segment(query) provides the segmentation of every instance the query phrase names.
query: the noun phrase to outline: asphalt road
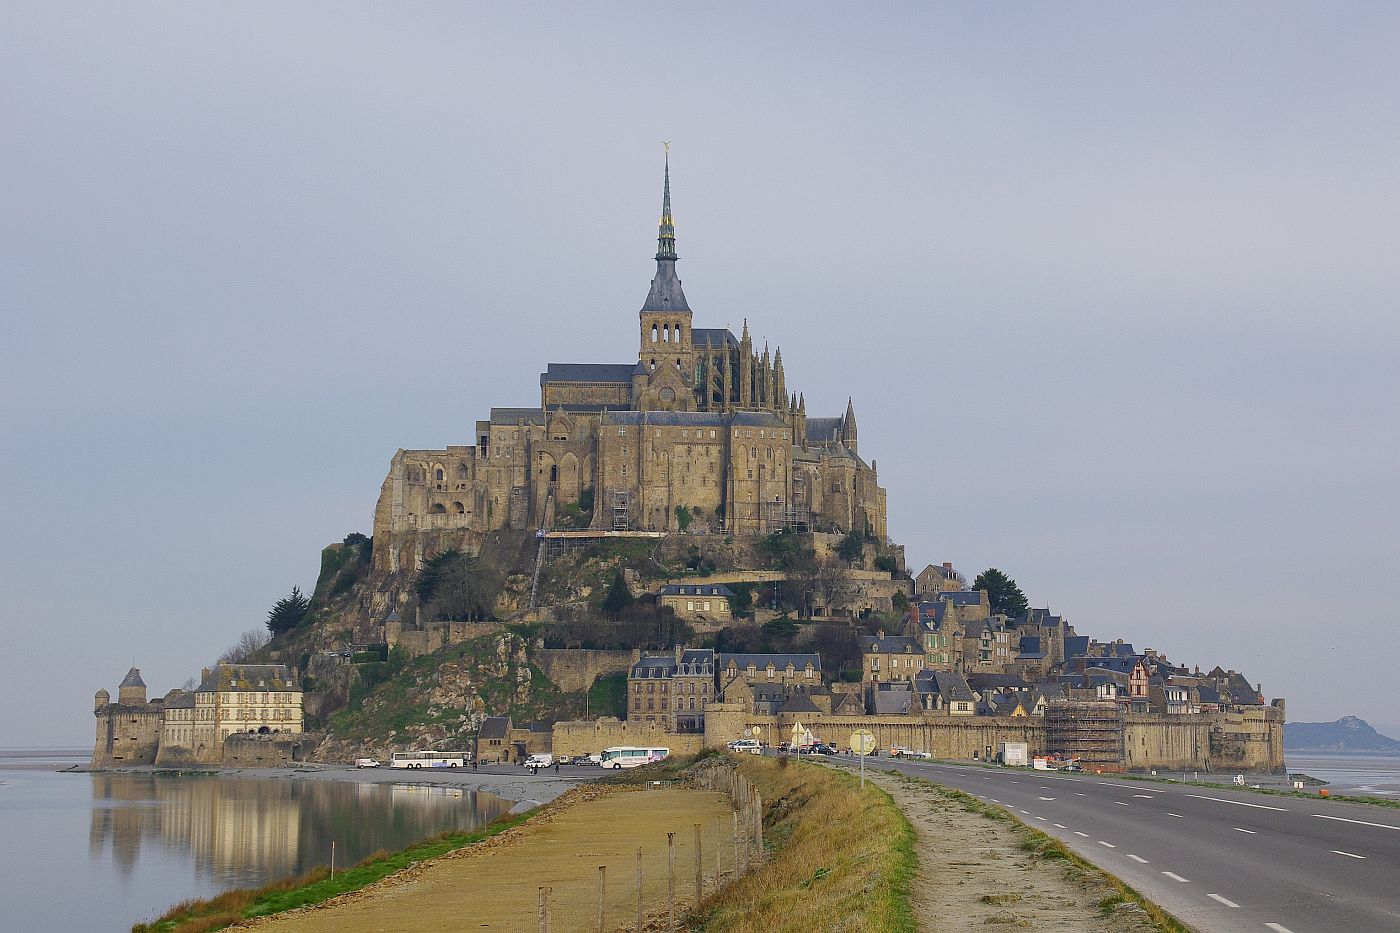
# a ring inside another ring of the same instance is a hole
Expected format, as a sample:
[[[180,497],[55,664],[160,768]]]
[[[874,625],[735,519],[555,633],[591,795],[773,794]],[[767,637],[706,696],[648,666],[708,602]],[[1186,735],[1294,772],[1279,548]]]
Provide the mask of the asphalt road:
[[[1109,776],[1055,774],[1024,769],[996,769],[882,758],[867,759],[867,768],[892,769],[925,777],[1009,808],[1020,820],[1064,841],[1074,851],[1118,877],[1192,927],[1202,931],[1272,931],[1276,933],[1334,933],[1338,931],[1400,931],[1400,810],[1336,802],[1118,779]],[[857,759],[839,755],[832,760],[853,765]]]

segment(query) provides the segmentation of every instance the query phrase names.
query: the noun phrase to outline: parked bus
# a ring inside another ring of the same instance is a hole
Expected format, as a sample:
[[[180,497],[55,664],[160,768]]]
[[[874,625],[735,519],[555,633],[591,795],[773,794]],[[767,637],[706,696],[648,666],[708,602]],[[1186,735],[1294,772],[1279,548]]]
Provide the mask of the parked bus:
[[[631,768],[663,760],[669,756],[669,748],[621,747],[613,747],[604,750],[602,754],[601,767],[614,769]]]
[[[391,768],[420,769],[425,767],[432,768],[454,768],[463,767],[465,762],[471,760],[468,753],[426,750],[422,751],[392,753]]]

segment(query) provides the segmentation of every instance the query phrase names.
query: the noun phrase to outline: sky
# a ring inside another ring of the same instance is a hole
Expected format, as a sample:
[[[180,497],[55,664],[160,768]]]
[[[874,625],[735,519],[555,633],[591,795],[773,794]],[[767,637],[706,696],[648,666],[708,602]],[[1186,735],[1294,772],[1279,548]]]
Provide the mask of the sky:
[[[91,695],[139,664],[154,696],[197,674],[295,585],[313,587],[322,546],[370,526],[376,496],[394,450],[464,444],[490,406],[535,405],[545,363],[634,361],[636,321],[653,269],[663,139],[669,140],[680,268],[697,326],[741,326],[782,349],[789,386],[805,393],[811,416],[838,415],[854,395],[862,455],[876,461],[889,498],[889,529],[915,570],[947,559],[969,576],[995,565],[1084,634],[1159,649],[1176,662],[1241,670],[1303,722],[1352,715],[1398,725],[1400,457],[1400,7],[1369,3],[590,5],[53,3],[0,5],[0,628],[0,705],[0,747],[91,742]]]

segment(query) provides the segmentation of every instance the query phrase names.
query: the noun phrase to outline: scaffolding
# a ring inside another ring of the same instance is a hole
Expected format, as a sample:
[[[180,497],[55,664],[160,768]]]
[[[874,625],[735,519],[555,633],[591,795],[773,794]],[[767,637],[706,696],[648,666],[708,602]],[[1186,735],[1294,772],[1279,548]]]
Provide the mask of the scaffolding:
[[[630,530],[630,492],[625,490],[612,491],[612,530],[617,531]]]
[[[1124,760],[1124,710],[1121,704],[1111,701],[1054,701],[1046,707],[1047,750],[1051,753],[1073,759],[1086,769],[1122,769]]]

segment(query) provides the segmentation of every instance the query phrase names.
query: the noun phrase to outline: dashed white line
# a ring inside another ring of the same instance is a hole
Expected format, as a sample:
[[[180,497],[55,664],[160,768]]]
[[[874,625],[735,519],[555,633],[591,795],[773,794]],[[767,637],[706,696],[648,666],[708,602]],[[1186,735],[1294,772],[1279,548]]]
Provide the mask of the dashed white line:
[[[1125,806],[1129,806],[1131,805],[1126,802],[1120,801],[1114,801],[1115,804]]]
[[[1078,831],[1074,831],[1075,835],[1082,836],[1080,837],[1088,838],[1088,834],[1083,832]]]
[[[1096,782],[1101,786],[1106,786],[1124,789],[1134,790],[1135,788],[1129,785],[1124,785],[1108,782]]]
[[[1294,932],[1276,922],[1267,922],[1263,925],[1276,933],[1292,933]]]
[[[1067,829],[1067,828],[1064,824],[1054,823],[1053,825],[1058,828],[1063,829]]]
[[[1082,792],[1073,792],[1078,796],[1086,796],[1086,794]]]
[[[1168,812],[1167,815],[1174,818],[1184,818],[1182,815],[1174,813]]]
[[[1036,816],[1035,819],[1040,820],[1045,822],[1046,818],[1042,816]]]
[[[1155,799],[1155,795],[1135,794],[1134,797],[1144,799]]]
[[[1178,882],[1185,883],[1189,883],[1189,880],[1173,872],[1167,871],[1163,871],[1162,874]]]
[[[1042,801],[1052,801],[1057,798],[1051,797],[1039,796],[1038,799]]]
[[[987,798],[990,800],[995,803],[1000,803],[1000,800],[996,798]]]
[[[1240,905],[1218,894],[1209,894],[1206,896],[1230,908],[1239,908]]]
[[[1116,845],[1102,840],[1096,841],[1101,845],[1111,849],[1116,847]]]
[[[1019,810],[1019,812],[1024,815],[1030,815],[1028,811],[1027,811],[1023,809]]]
[[[1258,809],[1268,810],[1280,812],[1290,812],[1285,808],[1270,806],[1207,796],[1192,794],[1186,794],[1185,796],[1193,798]]]
[[[1141,864],[1149,864],[1148,860],[1134,854],[1128,854],[1127,857]]]
[[[1238,827],[1233,827],[1234,831],[1249,834],[1257,834],[1257,831],[1242,828]]]
[[[1368,857],[1365,856],[1347,852],[1340,850],[1330,850],[1334,853],[1355,859],[1365,859]]]
[[[1319,814],[1312,814],[1313,818],[1317,818],[1350,823],[1394,830],[1400,830],[1400,826],[1358,820]]]

